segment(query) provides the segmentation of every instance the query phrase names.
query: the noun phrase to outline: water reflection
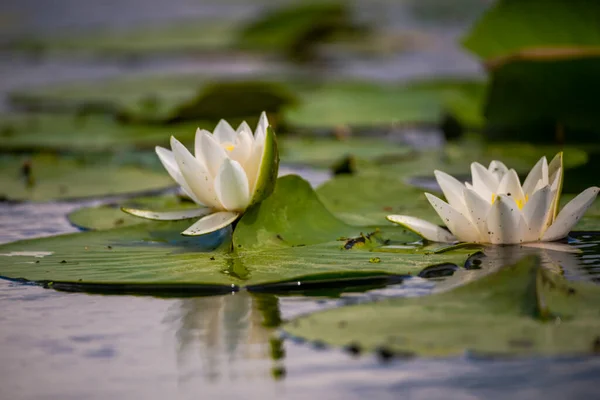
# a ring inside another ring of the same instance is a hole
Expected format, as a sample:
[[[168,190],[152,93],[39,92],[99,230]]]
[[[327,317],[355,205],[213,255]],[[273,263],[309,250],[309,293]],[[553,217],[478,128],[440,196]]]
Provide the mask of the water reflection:
[[[192,298],[178,301],[169,311],[166,321],[172,328],[176,343],[176,354],[180,383],[201,377],[211,382],[217,382],[222,379],[229,380],[264,378],[270,375],[276,379],[286,375],[282,362],[285,354],[282,341],[273,336],[274,329],[281,324],[281,315],[278,298],[274,295],[240,292],[228,296]],[[251,364],[244,361],[252,360]],[[253,368],[246,368],[250,364]]]
[[[480,278],[484,275],[496,271],[504,266],[514,264],[522,258],[529,255],[538,255],[541,261],[541,266],[560,274],[564,275],[566,279],[578,281],[597,281],[600,277],[600,234],[590,233],[575,233],[565,242],[534,243],[525,245],[486,245],[483,251],[484,257],[478,258],[479,262],[473,263],[476,268],[459,269],[450,277],[438,285],[437,290],[444,291]]]

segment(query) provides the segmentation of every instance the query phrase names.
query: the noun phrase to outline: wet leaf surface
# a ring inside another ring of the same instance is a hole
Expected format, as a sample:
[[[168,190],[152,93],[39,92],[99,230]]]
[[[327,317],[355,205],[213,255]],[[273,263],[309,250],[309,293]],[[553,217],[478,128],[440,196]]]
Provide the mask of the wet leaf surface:
[[[359,345],[364,350],[389,353],[390,357],[433,356],[443,357],[465,353],[493,356],[509,355],[556,354],[589,354],[597,352],[597,344],[600,333],[600,316],[597,305],[600,300],[600,290],[593,284],[567,282],[562,276],[540,267],[540,258],[532,256],[451,291],[420,298],[393,299],[324,311],[297,318],[285,325],[284,329],[292,335],[337,346]]]

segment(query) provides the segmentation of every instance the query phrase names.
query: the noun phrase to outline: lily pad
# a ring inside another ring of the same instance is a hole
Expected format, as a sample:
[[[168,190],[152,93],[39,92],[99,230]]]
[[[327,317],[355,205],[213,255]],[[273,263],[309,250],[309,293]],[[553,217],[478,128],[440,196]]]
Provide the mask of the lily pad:
[[[308,183],[295,176],[281,177],[272,196],[247,212],[238,225],[231,244],[227,230],[200,237],[184,237],[179,234],[194,221],[168,222],[151,222],[134,226],[17,242],[0,246],[0,276],[44,283],[53,282],[53,287],[68,290],[146,292],[149,284],[155,290],[179,288],[193,290],[194,285],[250,286],[276,282],[313,280],[328,281],[345,278],[416,273],[427,266],[442,263],[464,264],[466,258],[476,250],[443,246],[436,248],[389,248],[390,243],[416,239],[412,234],[395,227],[367,232],[365,228],[349,226],[331,216],[321,204]],[[355,233],[355,241],[339,240],[339,235],[349,235]],[[371,263],[374,250],[381,262]],[[38,254],[48,254],[40,259]]]
[[[120,151],[127,149],[152,149],[157,145],[168,147],[170,135],[175,135],[181,142],[192,144],[197,127],[213,129],[214,123],[197,121],[189,124],[179,124],[171,126],[138,124],[134,125],[125,125],[117,122],[114,118],[105,116],[77,116],[58,114],[23,114],[0,117],[0,151],[45,151],[54,150],[83,152]]]
[[[403,298],[339,308],[300,317],[285,325],[284,329],[293,335],[338,346],[352,346],[369,351],[378,350],[402,356],[448,356],[461,354],[465,352],[497,355],[566,354],[588,354],[596,352],[600,328],[600,316],[597,305],[600,300],[600,289],[593,284],[567,282],[562,276],[541,268],[539,257],[527,257],[516,264],[451,291],[420,298]]]
[[[600,84],[596,75],[600,67],[600,56],[563,59],[535,60],[518,60],[501,65],[493,71],[487,102],[485,106],[486,130],[492,138],[505,140],[526,138],[531,141],[545,142],[552,141],[573,143],[579,141],[596,142],[600,128],[600,118],[597,111],[600,105],[597,94],[600,90]]]
[[[58,54],[85,55],[99,57],[135,57],[180,54],[225,52],[231,47],[237,34],[236,26],[229,22],[193,20],[189,21],[180,21],[176,24],[159,25],[148,27],[139,27],[107,31],[78,32],[78,34],[61,35],[46,37],[33,37],[16,39],[4,44],[3,47],[15,51],[43,53],[47,55]]]
[[[340,139],[325,137],[310,137],[288,136],[279,140],[280,144],[280,152],[282,161],[289,164],[303,164],[324,167],[330,167],[343,158],[348,157],[375,162],[382,159],[389,160],[405,156],[411,152],[409,147],[397,144],[390,143],[388,140],[373,138],[349,137],[351,138]]]
[[[522,51],[529,52],[529,56],[539,57],[545,54],[554,57],[561,54],[561,50],[575,50],[579,49],[583,51],[594,49],[599,50],[600,36],[600,26],[597,19],[600,14],[600,3],[586,0],[498,0],[474,26],[463,40],[465,47],[485,60],[497,59],[517,54]]]
[[[351,176],[339,176],[321,185],[317,190],[319,197],[326,207],[340,219],[350,224],[359,225],[383,225],[387,215],[394,214],[404,214],[427,219],[436,219],[437,215],[424,196],[423,190],[404,183],[392,174],[385,174],[381,173]]]
[[[172,181],[168,175],[132,165],[120,165],[107,158],[96,160],[91,160],[40,154],[32,156],[10,156],[6,155],[0,158],[0,179],[1,195],[4,199],[13,200],[21,200],[40,201],[86,197],[115,195],[162,190],[172,185]]]

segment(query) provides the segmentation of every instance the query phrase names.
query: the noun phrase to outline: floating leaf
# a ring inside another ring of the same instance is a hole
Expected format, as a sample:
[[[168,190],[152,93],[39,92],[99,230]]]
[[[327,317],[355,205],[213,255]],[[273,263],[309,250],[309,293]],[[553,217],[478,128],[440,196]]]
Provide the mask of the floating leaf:
[[[157,190],[164,189],[172,185],[172,179],[166,174],[129,165],[119,165],[109,162],[108,159],[93,161],[42,154],[29,157],[23,156],[3,156],[0,160],[0,194],[3,198],[11,200],[20,200],[43,201],[55,199],[66,199],[82,197],[105,196]]]
[[[298,137],[288,136],[281,139],[280,152],[282,161],[289,164],[302,164],[326,167],[330,167],[337,161],[349,156],[364,160],[377,161],[383,159],[389,161],[406,155],[410,153],[410,148],[406,146],[391,143],[387,140],[382,139],[354,137],[339,139],[324,137]]]
[[[360,277],[417,273],[426,266],[448,262],[462,265],[474,249],[450,249],[446,246],[425,249],[415,246],[383,252],[389,244],[401,241],[413,241],[415,236],[399,228],[391,226],[377,231],[377,227],[363,228],[349,226],[331,216],[319,201],[308,183],[295,176],[279,178],[274,195],[248,211],[238,224],[233,239],[234,252],[230,252],[232,244],[227,240],[227,230],[201,237],[184,237],[179,234],[195,220],[176,222],[151,222],[134,226],[17,242],[0,246],[0,254],[20,253],[19,257],[0,257],[0,276],[16,279],[20,278],[40,282],[55,282],[53,287],[68,290],[77,290],[145,292],[149,284],[155,290],[173,290],[178,285],[184,290],[193,290],[194,285],[251,286],[275,282],[317,280],[327,281]],[[53,252],[41,258],[28,255],[32,251]],[[374,250],[380,259],[380,263],[370,263]],[[356,238],[338,240],[341,235]]]
[[[586,0],[501,0],[496,2],[476,24],[463,40],[465,47],[485,60],[496,59],[516,55],[522,52],[524,57],[537,57],[546,55],[552,57],[560,56],[562,51],[580,49],[584,51],[593,49],[600,50],[600,25],[597,18],[600,13],[600,3]]]
[[[451,291],[420,298],[403,298],[339,308],[300,317],[288,323],[284,328],[293,335],[338,346],[351,345],[368,351],[379,350],[393,354],[427,356],[447,356],[470,352],[498,355],[503,354],[521,355],[538,354],[583,354],[597,352],[600,333],[600,316],[597,305],[600,300],[600,291],[595,284],[569,283],[561,276],[540,267],[540,260],[536,256],[525,258],[518,263]]]

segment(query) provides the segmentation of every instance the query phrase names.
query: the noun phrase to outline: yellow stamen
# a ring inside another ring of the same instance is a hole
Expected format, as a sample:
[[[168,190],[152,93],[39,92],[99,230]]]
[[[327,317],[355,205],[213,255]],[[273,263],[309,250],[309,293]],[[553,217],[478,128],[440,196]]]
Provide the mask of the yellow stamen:
[[[524,206],[528,201],[529,197],[528,194],[526,194],[524,199],[518,200],[516,202],[517,205],[520,210],[522,210]]]
[[[228,151],[232,151],[235,147],[234,145],[228,145],[224,147],[226,148],[225,149]]]
[[[497,196],[496,194],[492,194],[491,203],[493,205],[497,197]]]

